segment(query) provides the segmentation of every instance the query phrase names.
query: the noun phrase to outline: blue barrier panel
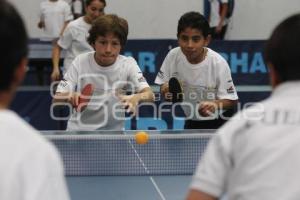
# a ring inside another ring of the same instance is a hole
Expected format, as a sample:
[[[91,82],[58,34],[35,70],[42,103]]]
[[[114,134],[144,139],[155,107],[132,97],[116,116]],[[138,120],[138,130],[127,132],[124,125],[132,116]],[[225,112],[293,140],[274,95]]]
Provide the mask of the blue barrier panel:
[[[235,84],[238,85],[269,85],[268,71],[263,59],[263,49],[264,41],[221,41],[215,40],[209,46],[210,48],[220,53],[227,61],[231,69],[232,76]],[[137,60],[140,67],[149,83],[154,85],[154,80],[166,55],[170,49],[177,46],[177,40],[130,40],[125,49],[124,54],[132,56]]]
[[[263,59],[263,49],[264,41],[216,41],[210,44],[210,48],[220,53],[227,61],[231,69],[232,76],[235,84],[238,85],[269,85],[268,70],[266,65]]]
[[[50,95],[48,90],[38,91],[32,91],[28,90],[24,91],[18,91],[14,100],[11,105],[11,109],[18,113],[19,115],[38,130],[57,130],[65,128],[62,121],[57,121],[52,119],[50,113],[50,108],[52,99]],[[64,115],[61,113],[56,113],[57,116]]]
[[[19,91],[16,96],[16,97],[11,106],[11,108],[27,121],[33,126],[37,129],[42,130],[64,130],[66,127],[66,120],[54,120],[51,116],[50,112],[51,108],[51,97],[48,90],[36,91],[30,91]],[[173,118],[171,111],[171,105],[167,105],[160,108],[157,106],[161,103],[156,101],[156,105],[158,109],[154,112],[152,108],[146,106],[140,107],[139,111],[139,115],[137,119],[136,118],[126,121],[125,129],[130,129],[173,129],[183,129],[184,125],[184,115],[182,111],[178,105],[175,110],[176,114],[176,118]],[[240,104],[238,109],[243,109],[247,103],[260,101],[266,98],[270,95],[270,91],[260,91],[255,92],[251,91],[252,92],[239,92]],[[53,114],[56,117],[67,117],[69,114],[67,109],[56,109]]]

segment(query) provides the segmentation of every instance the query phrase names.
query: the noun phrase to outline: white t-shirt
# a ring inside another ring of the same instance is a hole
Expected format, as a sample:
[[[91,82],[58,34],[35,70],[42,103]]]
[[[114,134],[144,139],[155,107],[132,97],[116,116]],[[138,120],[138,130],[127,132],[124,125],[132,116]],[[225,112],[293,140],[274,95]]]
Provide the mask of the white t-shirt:
[[[57,151],[50,142],[46,141],[39,133],[17,116],[14,112],[7,110],[0,110],[0,158],[0,199],[5,200],[68,200],[69,198],[65,181],[62,162]]]
[[[73,3],[73,9],[75,14],[82,14],[82,6],[83,8],[82,1],[80,0],[75,0]]]
[[[221,4],[220,6],[220,1],[223,3],[228,3],[228,0],[208,0],[210,1],[210,24],[209,22],[210,27],[217,27],[220,21],[220,10]],[[227,24],[228,24],[228,20],[226,17],[223,23],[223,26]]]
[[[71,66],[66,73],[63,79],[58,86],[57,92],[81,91],[84,86],[90,83],[94,85],[94,94],[86,109],[82,113],[73,111],[71,118],[68,122],[67,130],[95,130],[99,129],[112,130],[124,130],[124,119],[125,115],[124,110],[120,108],[121,105],[118,97],[116,93],[128,90],[134,92],[138,92],[149,86],[135,60],[131,57],[127,57],[119,55],[115,63],[111,66],[103,67],[97,64],[94,58],[94,51],[79,55],[73,62]]]
[[[217,134],[211,141],[206,151],[205,155],[200,162],[192,181],[191,188],[208,193],[216,197],[220,197],[225,192],[230,200],[249,200],[258,199],[269,200],[273,199],[298,200],[300,196],[300,179],[298,175],[300,167],[300,110],[299,106],[300,98],[300,82],[290,82],[282,84],[276,88],[270,98],[248,109],[244,110],[235,116],[219,130]]]
[[[73,15],[71,14],[71,10],[69,5],[64,1],[60,0],[53,2],[48,0],[40,3],[40,16],[43,21],[44,21],[45,25],[44,34],[43,39],[51,39],[58,38],[61,32],[65,22],[69,21],[73,19]]]
[[[58,41],[58,45],[62,48],[66,50],[66,53],[64,61],[64,74],[68,69],[75,57],[83,53],[93,51],[93,48],[91,47],[87,41],[89,34],[88,32],[91,27],[91,24],[89,24],[84,21],[84,17],[81,17],[69,23],[63,33],[63,34]]]
[[[180,47],[176,47],[170,51],[166,57],[156,78],[155,83],[160,85],[168,81],[172,77],[178,78],[182,84],[184,95],[184,102],[193,106],[182,105],[185,115],[194,120],[211,120],[217,116],[205,117],[200,116],[196,107],[201,101],[221,99],[237,100],[238,98],[232,79],[230,69],[225,59],[216,52],[208,48],[206,58],[201,62],[197,64],[190,64],[185,55],[181,51]]]

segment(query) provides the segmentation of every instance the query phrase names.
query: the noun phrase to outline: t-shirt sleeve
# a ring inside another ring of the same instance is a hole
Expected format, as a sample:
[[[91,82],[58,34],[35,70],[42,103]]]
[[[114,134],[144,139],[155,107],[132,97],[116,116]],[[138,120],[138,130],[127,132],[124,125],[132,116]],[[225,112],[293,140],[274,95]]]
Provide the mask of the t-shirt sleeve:
[[[232,79],[231,74],[230,68],[225,60],[221,60],[219,63],[218,72],[218,86],[217,97],[218,99],[222,99],[237,100],[238,98],[237,92]]]
[[[134,59],[130,57],[127,61],[129,72],[129,80],[130,84],[133,84],[133,87],[136,92],[138,92],[147,87],[149,87],[149,83],[148,85],[147,81],[143,75],[143,74],[139,67]]]
[[[162,65],[156,77],[155,82],[156,84],[161,85],[168,81],[171,77],[171,72],[170,72],[172,64],[172,60],[171,56],[172,58],[170,51],[164,60]]]
[[[75,87],[76,89],[79,74],[77,68],[79,61],[78,63],[78,59],[75,59],[72,63],[70,67],[68,69],[63,78],[58,85],[57,88],[56,92],[62,93],[71,92],[75,91]]]
[[[191,183],[190,188],[204,192],[211,195],[215,197],[220,197],[224,193],[229,172],[232,166],[231,164],[230,145],[230,137],[227,138],[222,135],[224,133],[217,133],[213,137],[209,143],[204,155],[201,159],[196,170]]]
[[[62,37],[61,35],[58,41],[58,44],[61,48],[66,49],[70,48],[71,45],[73,40],[72,27],[68,24],[65,29],[62,35]]]
[[[227,123],[213,135],[198,165],[194,174],[190,188],[209,194],[217,198],[222,196],[227,192],[230,181],[234,181],[235,177],[231,175],[236,172],[235,171],[237,163],[241,162],[240,160],[241,156],[245,150],[249,141],[247,137],[247,132],[249,129],[248,125],[248,121],[244,116],[254,117],[257,119],[263,114],[260,112],[256,112],[250,111],[250,113],[246,114],[243,111],[237,114]]]

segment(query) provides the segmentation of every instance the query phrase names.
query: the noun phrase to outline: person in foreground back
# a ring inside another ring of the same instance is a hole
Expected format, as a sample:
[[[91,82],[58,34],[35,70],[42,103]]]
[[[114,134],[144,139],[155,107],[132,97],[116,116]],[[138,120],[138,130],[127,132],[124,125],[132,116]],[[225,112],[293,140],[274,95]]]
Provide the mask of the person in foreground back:
[[[288,18],[278,25],[267,42],[265,50],[265,59],[269,69],[269,73],[273,91],[271,97],[256,105],[239,113],[229,122],[219,130],[218,134],[211,141],[195,173],[187,199],[190,200],[214,200],[226,194],[230,200],[235,200],[240,199],[245,200],[256,199],[271,200],[275,199],[296,200],[300,199],[300,178],[299,174],[300,164],[300,109],[299,105],[300,99],[300,64],[299,60],[300,54],[300,13]]]
[[[23,22],[18,13],[11,4],[4,0],[0,0],[0,72],[0,149],[0,200],[68,200],[69,198],[65,183],[62,162],[55,148],[47,141],[35,130],[12,111],[8,110],[10,104],[18,86],[25,76],[27,60],[28,47],[28,40],[26,31]]]

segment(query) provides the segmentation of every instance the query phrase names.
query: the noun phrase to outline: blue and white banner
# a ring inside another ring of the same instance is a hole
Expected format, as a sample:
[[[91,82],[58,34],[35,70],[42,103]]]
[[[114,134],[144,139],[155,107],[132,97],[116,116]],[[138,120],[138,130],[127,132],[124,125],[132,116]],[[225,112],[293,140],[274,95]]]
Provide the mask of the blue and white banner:
[[[215,41],[210,44],[210,48],[220,53],[227,61],[231,69],[232,76],[235,84],[238,85],[269,85],[268,70],[263,59],[263,49],[264,41]],[[177,46],[177,40],[130,40],[126,46],[123,54],[133,56],[137,60],[140,67],[149,83],[152,85],[163,61],[169,50]]]

